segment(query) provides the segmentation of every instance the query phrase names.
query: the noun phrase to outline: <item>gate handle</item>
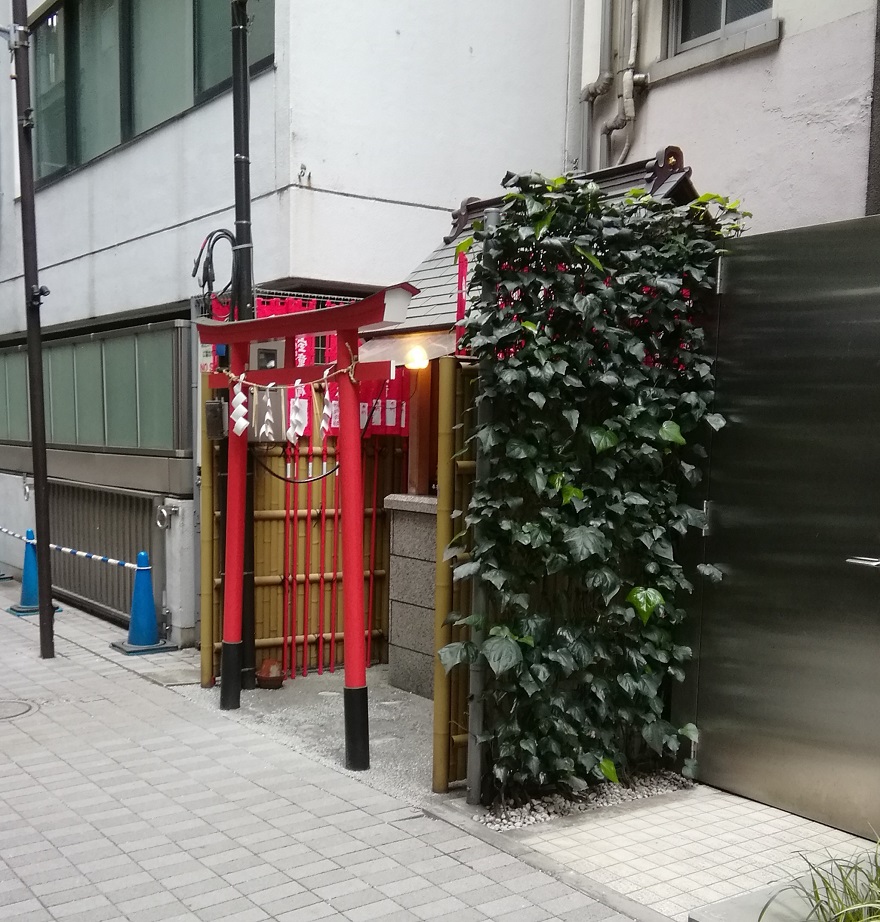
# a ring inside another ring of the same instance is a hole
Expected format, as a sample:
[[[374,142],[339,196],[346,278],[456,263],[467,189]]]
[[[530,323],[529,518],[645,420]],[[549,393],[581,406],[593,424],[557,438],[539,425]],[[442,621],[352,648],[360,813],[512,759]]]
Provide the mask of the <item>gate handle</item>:
[[[852,558],[847,558],[845,562],[852,564],[865,566],[875,568],[880,568],[880,559],[867,557],[854,557]]]

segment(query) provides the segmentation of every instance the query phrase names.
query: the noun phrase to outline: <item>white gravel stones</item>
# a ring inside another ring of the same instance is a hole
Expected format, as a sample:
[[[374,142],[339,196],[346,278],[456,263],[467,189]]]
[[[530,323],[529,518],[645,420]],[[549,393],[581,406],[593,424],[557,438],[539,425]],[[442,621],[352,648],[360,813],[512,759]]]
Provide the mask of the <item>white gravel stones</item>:
[[[658,795],[691,788],[694,783],[675,772],[662,771],[654,773],[636,776],[629,787],[607,782],[590,789],[582,799],[569,799],[558,793],[515,807],[497,805],[488,810],[473,815],[473,819],[494,831],[505,831],[520,829],[562,817],[639,800]]]

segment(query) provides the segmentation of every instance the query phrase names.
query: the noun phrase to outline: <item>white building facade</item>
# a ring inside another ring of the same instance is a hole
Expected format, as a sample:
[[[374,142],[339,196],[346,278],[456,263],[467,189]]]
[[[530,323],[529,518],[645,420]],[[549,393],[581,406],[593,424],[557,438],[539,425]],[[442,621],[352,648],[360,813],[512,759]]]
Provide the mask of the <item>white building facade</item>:
[[[208,231],[234,222],[229,0],[63,0],[29,4],[36,136],[37,214],[41,282],[52,291],[43,308],[49,464],[55,522],[69,529],[72,517],[97,517],[79,540],[102,542],[86,549],[119,557],[149,543],[173,640],[189,644],[195,636],[190,298],[197,293],[192,261]],[[492,193],[508,167],[558,174],[577,160],[583,9],[578,0],[539,4],[523,0],[415,4],[404,0],[250,0],[252,193],[256,283],[287,290],[358,294],[402,280],[447,229],[449,212],[467,195]],[[12,92],[0,95],[0,480],[0,525],[20,531],[31,525],[33,509],[21,486],[30,464],[14,106]],[[21,544],[0,538],[1,568],[14,572],[21,562]],[[73,600],[101,595],[96,576],[75,576]],[[151,524],[160,505],[172,510],[160,535]],[[127,610],[121,598],[103,603],[109,615]],[[123,535],[116,525],[138,518],[136,533]],[[0,17],[10,20],[10,3],[2,0]]]
[[[626,150],[626,158],[637,159],[652,156],[659,142],[681,146],[699,189],[742,199],[743,207],[752,211],[751,230],[761,232],[859,217],[878,208],[877,174],[880,164],[875,158],[870,164],[872,129],[876,148],[877,118],[872,119],[877,49],[877,2],[871,0],[652,0],[587,0],[584,49],[584,74],[587,119],[585,133],[592,156],[588,169],[615,163]],[[610,39],[610,63],[602,55],[603,33]]]
[[[874,97],[877,23],[876,0],[455,0],[431,5],[404,0],[251,0],[251,174],[256,283],[273,289],[357,295],[404,279],[449,229],[449,212],[466,196],[492,196],[504,171],[594,170],[625,160],[645,160],[667,145],[681,146],[699,190],[732,195],[753,211],[752,229],[764,231],[851,218],[880,209]],[[232,226],[233,181],[228,0],[54,0],[28,4],[32,18],[33,95],[37,126],[37,212],[41,281],[52,291],[44,304],[48,439],[55,519],[66,528],[86,509],[96,522],[79,540],[102,544],[86,549],[118,556],[148,546],[156,559],[160,599],[177,642],[192,642],[197,621],[190,307],[193,259],[209,230]],[[30,463],[14,107],[12,92],[0,94],[0,525],[21,532],[32,523],[32,506],[21,487]],[[101,596],[100,578],[72,575],[72,561],[60,563],[74,599]],[[0,568],[13,572],[21,563],[21,544],[0,536]],[[152,524],[160,505],[172,510],[161,533]],[[124,596],[102,603],[110,615],[126,610]],[[141,523],[125,535],[114,528],[128,518]],[[10,19],[10,0],[0,0],[0,19]]]

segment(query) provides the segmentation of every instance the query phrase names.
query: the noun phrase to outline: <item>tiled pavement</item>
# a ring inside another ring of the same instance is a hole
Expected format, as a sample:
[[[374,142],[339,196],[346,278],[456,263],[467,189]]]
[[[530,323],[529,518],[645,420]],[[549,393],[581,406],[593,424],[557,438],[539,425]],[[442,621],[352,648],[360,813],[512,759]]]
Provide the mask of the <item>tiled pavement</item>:
[[[652,798],[513,833],[511,838],[564,866],[671,917],[685,921],[689,910],[802,875],[806,869],[804,857],[820,862],[832,855],[842,857],[872,849],[869,842],[809,820],[704,786],[697,786],[693,790]]]
[[[506,852],[340,772],[321,765],[221,713],[200,708],[169,689],[65,639],[64,614],[60,616],[55,660],[40,661],[36,621],[0,614],[0,717],[6,701],[25,701],[33,707],[23,716],[0,720],[0,919],[18,922],[127,920],[131,922],[185,922],[346,919],[352,922],[436,919],[477,920],[624,922],[626,917]]]
[[[266,732],[246,711],[222,714],[164,687],[198,681],[198,660],[193,651],[127,658],[107,648],[116,629],[66,606],[56,623],[57,659],[47,664],[37,659],[37,620],[0,615],[0,920],[90,919],[172,920],[423,919],[571,920],[625,922],[626,916],[657,922],[656,912],[684,920],[689,909],[801,873],[803,853],[814,859],[865,849],[865,841],[767,807],[703,787],[506,834],[490,833],[470,821],[470,813],[422,799],[454,825],[425,816],[399,788],[338,771],[294,740]],[[4,701],[27,701],[36,706],[28,715],[4,720]],[[18,584],[1,584],[0,605],[12,600]]]

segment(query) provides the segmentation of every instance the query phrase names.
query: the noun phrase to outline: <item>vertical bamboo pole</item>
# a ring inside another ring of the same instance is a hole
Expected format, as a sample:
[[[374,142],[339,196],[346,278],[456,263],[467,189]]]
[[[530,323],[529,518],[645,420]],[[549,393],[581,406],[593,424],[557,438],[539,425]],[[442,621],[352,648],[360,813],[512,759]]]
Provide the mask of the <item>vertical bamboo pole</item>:
[[[200,683],[203,688],[213,687],[215,683],[214,668],[214,534],[215,526],[214,503],[214,471],[213,442],[209,441],[207,434],[207,418],[204,400],[208,392],[208,375],[202,374],[199,404],[201,437],[200,468],[200,663],[201,670]]]
[[[435,589],[434,643],[435,650],[434,667],[433,771],[432,788],[435,793],[448,792],[450,737],[450,682],[436,652],[450,641],[450,626],[445,622],[450,609],[452,589],[452,567],[443,557],[453,535],[454,457],[455,359],[443,356],[439,361],[438,454],[437,485],[437,523]]]

